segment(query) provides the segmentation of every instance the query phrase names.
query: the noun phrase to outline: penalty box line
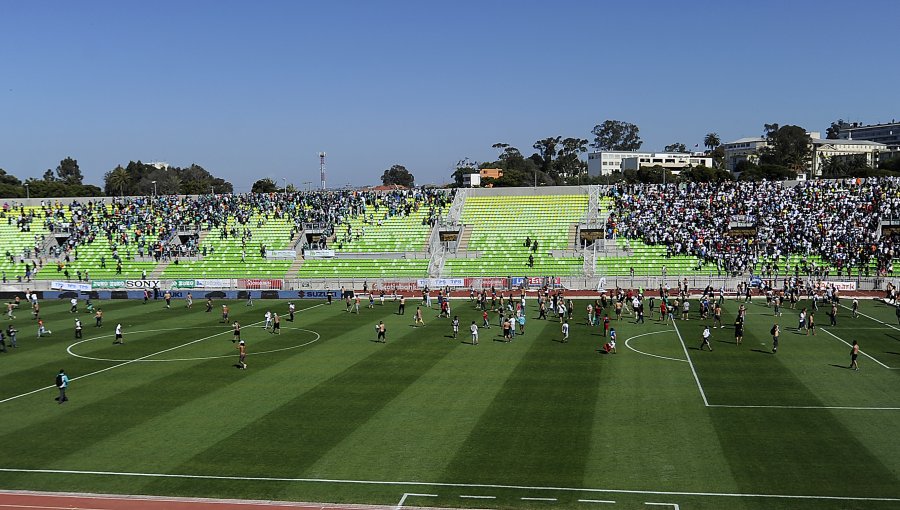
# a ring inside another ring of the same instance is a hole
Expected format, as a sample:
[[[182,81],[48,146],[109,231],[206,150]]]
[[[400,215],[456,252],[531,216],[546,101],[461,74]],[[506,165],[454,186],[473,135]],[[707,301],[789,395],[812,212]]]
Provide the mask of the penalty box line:
[[[879,365],[887,369],[891,370],[895,370],[896,368],[891,367],[883,363],[877,359],[860,349],[859,353],[867,357]],[[840,337],[836,335],[824,327],[822,327],[822,331],[823,331],[844,344],[848,347],[852,348],[852,345]]]
[[[598,494],[602,493],[696,497],[751,498],[771,499],[881,502],[900,503],[900,497],[839,496],[819,495],[706,492],[621,489],[587,488],[498,484],[458,483],[442,482],[369,480],[272,477],[247,477],[223,475],[201,475],[166,473],[152,473],[76,470],[36,469],[0,468],[0,472],[13,473],[107,476],[232,481],[247,481],[362,485],[424,487],[472,488],[536,491],[548,491]],[[416,493],[404,493],[409,497],[420,494]],[[422,496],[435,497],[429,494],[421,494]]]

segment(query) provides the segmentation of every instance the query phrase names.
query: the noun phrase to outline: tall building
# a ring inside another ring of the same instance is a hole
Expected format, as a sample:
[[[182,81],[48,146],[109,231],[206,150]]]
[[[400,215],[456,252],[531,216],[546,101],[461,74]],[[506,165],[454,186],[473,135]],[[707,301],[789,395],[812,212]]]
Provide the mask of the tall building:
[[[863,125],[860,123],[842,123],[839,125],[838,138],[844,140],[860,140],[876,142],[884,144],[891,150],[895,150],[900,149],[900,123],[893,120],[889,123],[869,125]]]

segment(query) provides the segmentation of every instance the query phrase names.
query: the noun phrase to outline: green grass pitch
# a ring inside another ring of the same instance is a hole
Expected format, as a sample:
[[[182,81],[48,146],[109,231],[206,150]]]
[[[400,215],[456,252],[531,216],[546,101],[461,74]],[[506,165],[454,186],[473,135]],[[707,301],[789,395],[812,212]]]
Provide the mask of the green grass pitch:
[[[713,352],[697,350],[703,323],[696,317],[673,324],[618,322],[618,354],[600,355],[601,330],[585,325],[585,302],[577,302],[570,343],[560,343],[560,322],[536,320],[536,301],[530,298],[526,334],[502,344],[494,313],[491,329],[481,329],[480,346],[469,345],[468,325],[481,316],[467,300],[452,302],[462,324],[460,338],[453,340],[449,321],[426,309],[424,327],[412,327],[416,300],[408,300],[406,316],[398,316],[396,302],[348,315],[342,305],[300,300],[296,322],[283,321],[283,335],[275,336],[260,327],[267,308],[286,315],[286,301],[231,302],[231,318],[241,321],[248,350],[248,370],[239,370],[230,327],[220,322],[219,304],[208,314],[200,298],[191,311],[179,300],[167,311],[160,302],[103,301],[104,328],[83,312],[84,341],[75,345],[73,321],[66,302],[43,302],[41,311],[52,336],[39,340],[28,310],[17,311],[18,348],[0,356],[0,488],[130,494],[146,494],[378,504],[491,508],[667,508],[646,503],[679,504],[680,508],[791,509],[899,508],[900,502],[900,329],[891,306],[864,301],[859,319],[841,307],[837,326],[829,327],[825,310],[818,312],[816,336],[796,334],[796,309],[776,318],[760,300],[750,304],[744,346],[736,347],[731,327],[738,304],[732,300],[725,305],[725,328],[713,330]],[[68,403],[57,406],[51,386],[60,367],[72,377]],[[847,370],[851,340],[861,343],[860,372]],[[784,330],[778,354],[771,354],[770,326],[777,320]],[[375,343],[375,324],[383,319],[387,326],[387,344]],[[125,325],[125,345],[111,345],[116,322]]]

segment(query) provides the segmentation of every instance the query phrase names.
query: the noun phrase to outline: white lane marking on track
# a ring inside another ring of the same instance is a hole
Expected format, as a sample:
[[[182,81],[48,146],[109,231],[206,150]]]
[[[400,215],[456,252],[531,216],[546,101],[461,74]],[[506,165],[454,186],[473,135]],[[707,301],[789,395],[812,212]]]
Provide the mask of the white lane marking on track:
[[[709,403],[704,390],[701,384],[695,368],[693,364],[685,343],[681,334],[677,326],[677,322],[673,322],[673,325],[681,343],[692,373],[697,385],[701,395],[703,401],[705,406],[709,408]]]
[[[408,497],[437,497],[437,494],[409,493],[404,493],[394,510],[402,510]]]
[[[208,475],[161,473],[124,472],[81,470],[37,469],[4,468],[0,467],[0,472],[17,473],[136,477],[141,478],[160,478],[204,480],[259,481],[305,483],[321,483],[392,486],[439,487],[497,489],[522,490],[541,491],[539,490],[575,492],[628,494],[644,494],[672,496],[759,498],[809,500],[894,502],[900,503],[900,497],[843,496],[739,493],[701,492],[622,489],[586,488],[511,485],[507,484],[471,484],[443,482],[364,480],[341,479],[269,477],[245,477],[221,475]]]
[[[634,339],[645,336],[656,334],[670,332],[674,330],[664,330],[658,331],[645,333],[633,336],[625,340],[624,345],[629,349],[635,352],[648,356],[661,359],[674,361],[681,362],[687,362],[687,359],[679,359],[653,354],[644,352],[636,349],[629,345],[629,342]]]

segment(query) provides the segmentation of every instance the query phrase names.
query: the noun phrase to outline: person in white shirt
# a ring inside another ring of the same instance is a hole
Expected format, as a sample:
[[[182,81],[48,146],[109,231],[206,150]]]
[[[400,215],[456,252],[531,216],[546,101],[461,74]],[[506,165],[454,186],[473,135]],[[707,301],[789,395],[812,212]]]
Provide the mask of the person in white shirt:
[[[713,351],[712,347],[710,343],[711,333],[710,328],[707,324],[704,329],[702,336],[702,341],[699,350],[703,351],[702,350],[704,346],[708,347],[710,351]]]
[[[267,310],[265,314],[265,320],[264,329],[268,330],[271,326],[272,320],[272,316],[271,311]]]
[[[568,343],[569,339],[569,325],[567,321],[564,321],[562,327],[562,343]]]
[[[118,323],[115,330],[115,339],[113,343],[114,344],[124,344],[124,342],[121,323]]]
[[[476,321],[472,321],[470,328],[472,339],[472,345],[478,345],[478,327],[475,322]]]
[[[77,305],[78,301],[77,298],[73,297],[70,301],[71,308],[70,309],[70,313],[77,313]]]

